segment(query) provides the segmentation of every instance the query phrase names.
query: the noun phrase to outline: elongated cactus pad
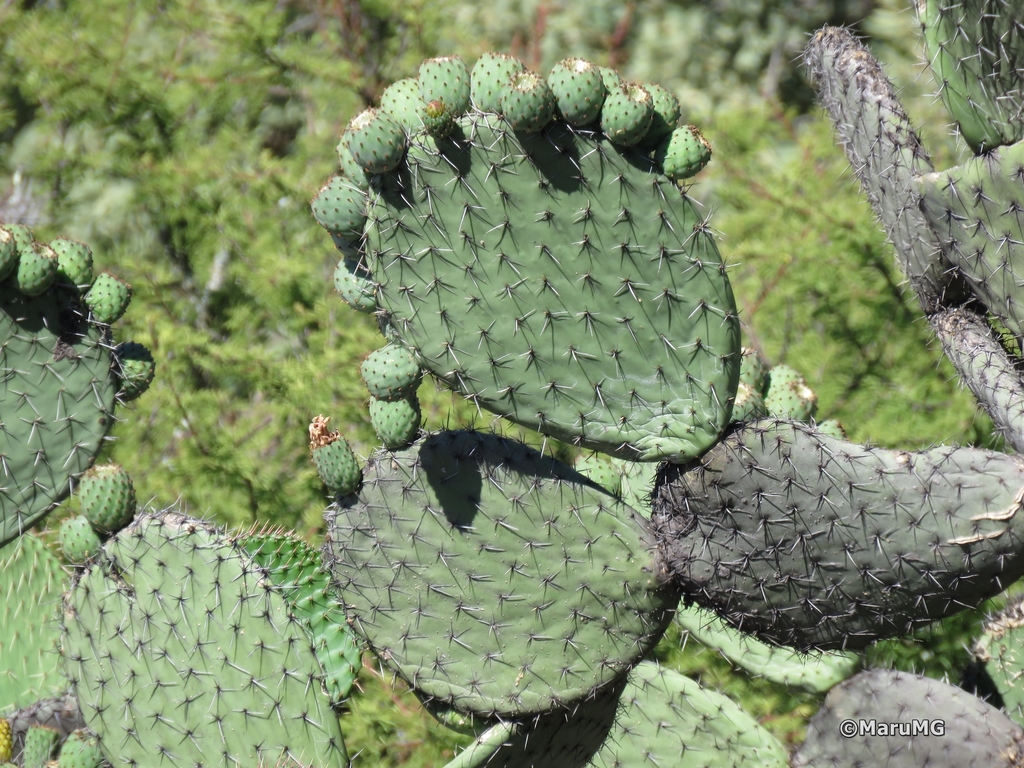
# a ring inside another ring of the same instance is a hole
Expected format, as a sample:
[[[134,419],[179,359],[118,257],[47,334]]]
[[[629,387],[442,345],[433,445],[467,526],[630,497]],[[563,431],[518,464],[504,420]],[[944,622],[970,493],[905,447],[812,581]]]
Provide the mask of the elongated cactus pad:
[[[1020,725],[1024,726],[1024,600],[1017,599],[990,621],[986,622],[982,636],[978,638],[973,649],[976,658],[985,665],[986,672],[996,687],[1008,716]]]
[[[648,527],[642,518],[563,464],[517,442],[469,431],[431,435],[404,452],[376,454],[366,466],[362,491],[330,508],[325,555],[357,632],[364,636],[382,661],[422,693],[461,710],[510,716],[538,712],[582,700],[623,673],[657,642],[670,619],[678,594],[654,571]]]
[[[61,595],[65,587],[65,577],[59,561],[38,537],[28,534],[0,547],[0,662],[0,713],[30,704],[40,698],[53,695],[67,687],[56,652],[59,632],[57,620]]]
[[[306,765],[345,765],[346,756],[337,720],[320,688],[321,673],[307,630],[248,555],[214,529],[176,512],[141,516],[106,543],[98,561],[86,571],[64,600],[63,662],[89,728],[98,735],[105,755],[119,765],[180,765],[213,766],[254,765],[263,758],[271,765],[285,756]]]
[[[655,492],[653,521],[661,534],[665,557],[684,590],[700,604],[715,611],[734,626],[773,642],[803,648],[861,648],[877,639],[901,634],[979,603],[1024,574],[1024,464],[1019,457],[977,449],[942,447],[915,453],[868,448],[817,433],[812,428],[790,422],[763,421],[734,431],[691,467],[665,467]]]
[[[869,670],[861,673],[833,689],[826,698],[823,706],[809,724],[806,740],[793,757],[792,768],[858,768],[862,766],[884,766],[890,768],[1015,768],[1024,762],[1024,730],[1001,712],[961,689],[937,680],[893,670]]]

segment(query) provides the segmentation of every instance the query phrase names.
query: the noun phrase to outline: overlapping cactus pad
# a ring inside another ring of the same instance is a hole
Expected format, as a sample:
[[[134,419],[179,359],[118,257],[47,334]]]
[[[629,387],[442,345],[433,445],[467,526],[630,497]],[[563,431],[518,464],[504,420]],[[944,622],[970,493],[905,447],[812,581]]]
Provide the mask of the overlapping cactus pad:
[[[1003,706],[1009,717],[1019,724],[1024,726],[1024,599],[1018,597],[996,616],[986,623],[982,635],[976,642],[973,650],[977,660],[984,664],[985,670],[1001,697]]]
[[[663,583],[651,556],[652,539],[644,519],[565,465],[515,441],[467,431],[433,435],[398,453],[381,452],[368,462],[360,495],[339,501],[328,513],[329,533],[324,552],[355,625],[381,659],[423,694],[465,711],[514,716],[573,704],[616,679],[656,643],[670,620],[679,593]]]
[[[691,467],[667,466],[659,477],[652,519],[661,532],[666,560],[689,594],[737,627],[775,642],[803,648],[861,648],[879,638],[899,635],[978,603],[1002,590],[1024,573],[1024,464],[1019,457],[978,449],[942,447],[916,453],[869,448],[826,436],[798,423],[764,421],[736,430]]]
[[[321,672],[307,630],[248,555],[212,528],[173,511],[142,516],[106,543],[99,560],[86,571],[65,599],[62,653],[66,670],[89,728],[97,734],[106,757],[116,766],[188,765],[224,768],[292,760],[301,765],[346,765],[347,761],[338,721],[321,690]]]

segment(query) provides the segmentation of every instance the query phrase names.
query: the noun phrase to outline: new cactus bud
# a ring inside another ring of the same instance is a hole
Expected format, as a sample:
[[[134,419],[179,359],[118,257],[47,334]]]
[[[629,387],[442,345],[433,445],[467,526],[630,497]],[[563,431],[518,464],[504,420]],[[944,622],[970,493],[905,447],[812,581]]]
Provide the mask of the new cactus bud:
[[[329,431],[328,424],[331,418],[320,415],[313,419],[309,427],[310,446],[311,456],[320,477],[331,493],[337,496],[345,496],[355,492],[362,481],[362,473],[357,459],[347,441],[341,437],[339,431]]]
[[[767,392],[764,399],[764,405],[770,415],[776,418],[793,420],[806,422],[812,418],[816,410],[817,400],[815,393],[807,385],[802,375],[789,366],[779,365],[770,370]]]
[[[18,252],[17,244],[13,233],[6,227],[0,227],[0,281],[5,279],[17,268]]]
[[[376,284],[367,277],[369,273],[347,259],[340,259],[333,275],[334,287],[344,301],[353,309],[360,312],[371,314],[377,310],[377,302],[376,297],[377,289]]]
[[[95,320],[100,323],[111,324],[121,318],[128,307],[132,297],[132,287],[124,281],[109,273],[103,273],[97,276],[85,296],[85,302],[90,309]]]
[[[450,135],[456,126],[454,114],[445,101],[435,99],[425,105],[423,121],[424,126],[430,135],[438,139],[443,139]]]
[[[61,746],[57,764],[59,768],[101,768],[104,764],[104,758],[96,738],[83,730],[77,730],[68,736]]]
[[[640,147],[646,150],[654,150],[678,125],[681,115],[681,107],[677,97],[664,87],[657,84],[646,83],[642,86],[651,94],[652,100],[653,112],[651,125],[644,137],[639,143]]]
[[[136,494],[130,477],[123,467],[117,464],[104,464],[94,466],[82,476],[78,489],[82,512],[97,533],[107,535],[114,533],[130,523],[136,513]]]
[[[45,726],[34,725],[29,727],[25,734],[23,757],[23,768],[45,768],[50,759],[55,755],[60,743],[61,735],[57,729]]]

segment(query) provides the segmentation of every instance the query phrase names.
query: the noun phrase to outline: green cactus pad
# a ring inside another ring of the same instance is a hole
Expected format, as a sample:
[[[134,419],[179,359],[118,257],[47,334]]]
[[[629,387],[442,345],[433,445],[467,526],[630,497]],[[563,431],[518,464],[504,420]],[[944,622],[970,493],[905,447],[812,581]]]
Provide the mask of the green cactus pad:
[[[114,533],[130,523],[136,513],[136,494],[131,478],[123,467],[117,464],[95,465],[82,476],[78,489],[82,513],[98,533],[105,535]]]
[[[366,219],[366,210],[367,202],[366,193],[345,176],[335,175],[325,183],[311,201],[311,208],[316,221],[332,234],[351,240],[361,239]]]
[[[916,3],[924,34],[926,52],[944,103],[959,127],[961,135],[976,154],[1019,141],[1024,137],[1024,20],[1019,3],[1002,0],[962,0],[953,3],[942,0],[920,0]]]
[[[361,653],[359,644],[348,625],[342,608],[331,593],[329,573],[321,567],[321,557],[318,551],[292,535],[263,532],[238,537],[236,541],[266,573],[277,589],[286,599],[297,617],[305,623],[312,638],[314,650],[324,672],[324,684],[332,705],[338,706],[348,695],[361,667]]]
[[[62,652],[65,669],[89,729],[98,735],[105,754],[123,765],[152,765],[159,760],[168,765],[255,765],[264,758],[271,764],[286,755],[307,765],[345,765],[347,760],[338,722],[320,688],[321,671],[307,629],[247,553],[218,532],[203,523],[172,511],[139,517],[105,544],[101,556],[85,573],[65,598]]]
[[[8,712],[5,718],[11,725],[14,736],[16,755],[22,751],[28,729],[34,725],[44,725],[58,731],[63,739],[75,730],[85,728],[75,697],[69,693],[65,692],[60,695],[34,701],[30,704],[12,712]],[[59,611],[60,599],[58,594],[54,612],[54,626],[55,640],[59,637],[56,615]],[[47,652],[59,667],[61,661],[56,649],[47,648]],[[60,676],[62,689],[66,689],[67,681],[61,669]]]
[[[360,496],[332,506],[327,515],[329,533],[324,552],[355,628],[384,662],[423,694],[462,710],[487,716],[534,713],[581,700],[616,679],[659,640],[679,596],[660,581],[650,551],[649,529],[639,516],[567,466],[513,440],[469,431],[427,436],[407,451],[377,453],[367,464]]]
[[[622,486],[622,478],[618,467],[613,464],[611,459],[600,454],[592,454],[578,458],[573,468],[584,475],[607,491],[613,496],[620,497]]]
[[[677,97],[661,85],[648,83],[642,85],[651,94],[653,112],[651,125],[647,132],[639,143],[640,147],[647,150],[653,150],[677,128],[681,115],[681,107]]]
[[[94,280],[93,265],[93,255],[91,249],[85,244],[66,238],[57,238],[50,243],[50,247],[57,254],[58,260],[57,279],[79,288],[89,287]]]
[[[577,58],[570,58],[557,63],[548,75],[548,83],[555,97],[559,114],[568,124],[578,128],[589,125],[598,119],[607,91],[598,68],[590,62]]]
[[[418,399],[414,396],[398,400],[384,400],[371,396],[369,406],[371,424],[378,437],[388,449],[396,450],[408,446],[417,436],[421,422],[421,411]]]
[[[864,659],[857,653],[839,651],[803,653],[779,646],[767,644],[730,626],[714,614],[696,606],[680,607],[676,615],[676,621],[688,636],[720,653],[736,667],[743,669],[752,676],[764,678],[779,685],[801,688],[813,692],[824,693],[859,671]]]
[[[99,553],[102,543],[99,536],[92,527],[88,519],[83,515],[79,515],[66,519],[61,525],[59,531],[59,538],[62,550],[68,562],[75,564],[85,563]]]
[[[155,377],[155,362],[150,352],[144,345],[134,342],[123,342],[116,347],[114,354],[119,385],[118,396],[120,402],[126,403],[138,398],[149,388]]]
[[[381,191],[372,195],[365,260],[380,288],[381,313],[424,368],[481,407],[562,440],[629,459],[681,461],[707,450],[726,426],[739,372],[739,327],[733,296],[714,241],[690,200],[639,155],[626,153],[601,138],[575,133],[562,123],[553,123],[543,135],[528,136],[507,130],[507,124],[490,114],[462,117],[462,130],[474,140],[433,149],[413,144],[401,173],[383,175]]]
[[[5,280],[16,269],[18,258],[18,247],[13,233],[6,227],[0,226],[0,280]]]
[[[128,307],[132,297],[132,289],[129,284],[109,273],[102,273],[96,277],[85,297],[85,302],[91,311],[96,322],[109,324],[115,322],[122,317]]]
[[[360,370],[362,378],[372,396],[382,400],[394,400],[405,399],[415,394],[422,380],[422,372],[414,356],[400,344],[392,343],[369,354],[362,364]]]
[[[363,111],[350,122],[345,133],[349,150],[358,165],[368,173],[383,173],[394,169],[400,164],[406,149],[406,134],[401,124],[384,111],[372,108]]]
[[[506,90],[513,75],[526,69],[523,62],[516,57],[500,53],[484,53],[474,65],[471,75],[471,91],[472,101],[476,109],[482,112],[500,113],[502,95]]]
[[[24,768],[46,768],[48,762],[57,752],[61,738],[61,734],[57,729],[46,726],[33,725],[28,728],[24,738],[24,750],[22,756]]]
[[[941,681],[894,670],[869,670],[859,674],[831,690],[822,707],[809,723],[806,739],[793,756],[792,768],[857,768],[861,766],[883,766],[896,768],[1015,768],[1024,756],[1024,731],[1003,713],[963,690]],[[874,723],[874,733],[866,731]],[[859,732],[863,721],[866,732]]]
[[[676,128],[668,138],[664,139],[655,151],[654,159],[665,175],[676,181],[682,181],[693,176],[705,167],[711,158],[711,146],[697,128],[689,125]]]
[[[350,263],[349,259],[341,259],[338,263],[333,276],[335,289],[341,297],[351,308],[363,313],[371,314],[377,312],[377,303],[376,299],[377,287],[375,283],[367,277],[370,273],[363,269]]]
[[[413,133],[422,129],[425,103],[421,97],[419,82],[416,78],[405,78],[397,81],[388,86],[381,95],[380,107],[405,128],[407,132]],[[343,136],[342,143],[339,147],[339,154],[342,154],[342,147],[348,138]]]
[[[555,99],[545,79],[533,72],[524,71],[513,74],[501,98],[501,111],[513,130],[528,134],[535,134],[544,129],[554,116]]]
[[[773,368],[770,373],[767,391],[763,402],[768,415],[781,419],[788,419],[807,422],[814,416],[817,406],[817,396],[807,385],[802,375],[789,366],[780,365]]]
[[[53,283],[57,276],[58,260],[57,254],[49,246],[33,242],[29,248],[19,248],[19,256],[17,269],[14,273],[14,283],[18,290],[26,296],[35,297],[45,292]]]
[[[92,463],[112,425],[117,383],[111,369],[111,340],[108,328],[88,323],[75,292],[57,289],[30,298],[21,293],[9,282],[0,285],[0,341],[6,373],[0,395],[3,429],[0,433],[0,456],[5,457],[0,470],[0,547],[29,528],[70,492],[70,480],[87,469]]]
[[[635,83],[625,83],[609,90],[602,107],[600,126],[605,135],[614,143],[623,147],[631,147],[640,143],[651,126],[654,114],[652,95],[642,86]]]
[[[71,733],[61,746],[58,761],[58,768],[101,768],[104,764],[104,759],[97,739],[93,736],[84,731],[79,730]]]
[[[330,431],[328,427],[329,417],[317,416],[312,420],[309,429],[311,457],[321,479],[332,494],[344,496],[356,492],[362,480],[362,472],[357,459],[347,441],[336,431]]]
[[[0,549],[0,660],[0,712],[27,706],[38,699],[59,693],[66,685],[55,650],[59,635],[57,620],[60,597],[64,589],[65,577],[60,562],[37,536],[29,534],[16,539]]]
[[[881,638],[907,634],[940,618],[960,612],[1001,591],[1024,573],[1024,465],[1017,456],[970,448],[941,447],[915,453],[866,447],[828,437],[798,423],[763,421],[735,430],[691,467],[667,467],[660,475],[652,506],[666,562],[686,593],[702,606],[715,611],[734,626],[770,642],[800,648],[857,650]]]
[[[470,73],[462,59],[456,55],[429,59],[424,61],[419,68],[418,77],[421,98],[424,104],[437,100],[443,102],[454,116],[460,116],[470,108],[471,98],[471,80]]]
[[[976,641],[973,650],[976,659],[985,665],[986,672],[996,687],[1007,715],[1019,725],[1024,725],[1024,600],[1018,597],[996,616],[985,623],[983,634]]]

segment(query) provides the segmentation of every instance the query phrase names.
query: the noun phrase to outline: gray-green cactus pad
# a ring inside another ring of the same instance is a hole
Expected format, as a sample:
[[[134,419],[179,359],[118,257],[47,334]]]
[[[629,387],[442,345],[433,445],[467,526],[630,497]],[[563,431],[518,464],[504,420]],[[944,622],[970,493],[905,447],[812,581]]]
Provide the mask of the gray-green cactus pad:
[[[30,299],[7,283],[0,285],[0,358],[5,372],[0,388],[0,454],[4,459],[0,466],[0,547],[25,531],[69,494],[71,479],[89,468],[111,426],[118,383],[111,371],[111,341],[108,330],[86,322],[84,309],[72,290],[53,289]]]
[[[679,595],[655,571],[649,527],[636,513],[560,462],[512,440],[470,432],[431,435],[403,452],[379,452],[366,466],[362,491],[328,510],[328,536],[324,551],[354,626],[384,662],[420,692],[462,710],[485,715],[512,716],[543,711],[580,700],[613,681],[654,646],[670,620]]]
[[[792,768],[860,768],[864,766],[884,766],[890,768],[1017,768],[1024,759],[1024,731],[1003,713],[963,690],[941,681],[894,670],[868,670],[835,687],[828,695],[823,706],[809,723],[806,740],[793,757]]]
[[[739,326],[733,297],[716,245],[693,203],[643,155],[618,148],[595,134],[574,132],[558,121],[536,136],[516,135],[498,116],[475,113],[459,120],[463,139],[437,142],[415,136],[400,172],[382,175],[380,191],[372,192],[367,231],[367,262],[380,289],[379,300],[388,322],[427,370],[480,406],[562,440],[629,459],[686,459],[707,450],[727,424],[740,364]]]
[[[1020,725],[1024,725],[1024,599],[1018,598],[1009,605],[998,615],[985,624],[984,632],[975,643],[974,650],[975,657],[985,665],[985,670],[999,693],[1008,716]]]
[[[736,430],[690,467],[667,466],[659,476],[653,507],[665,559],[686,593],[733,625],[775,643],[802,648],[861,648],[877,639],[899,635],[975,605],[1005,588],[1024,573],[1024,464],[1019,457],[979,449],[942,447],[916,453],[869,448],[829,437],[795,422],[762,421]]]
[[[346,757],[338,721],[321,690],[321,671],[305,628],[249,556],[209,526],[176,512],[141,516],[106,543],[97,563],[90,567],[64,600],[63,662],[89,729],[99,735],[104,754],[120,766],[162,765],[231,768],[264,760],[271,766],[286,756],[307,765],[346,765]]]

